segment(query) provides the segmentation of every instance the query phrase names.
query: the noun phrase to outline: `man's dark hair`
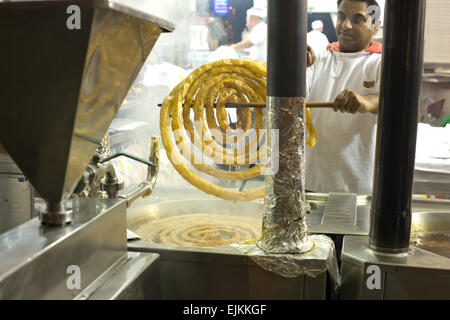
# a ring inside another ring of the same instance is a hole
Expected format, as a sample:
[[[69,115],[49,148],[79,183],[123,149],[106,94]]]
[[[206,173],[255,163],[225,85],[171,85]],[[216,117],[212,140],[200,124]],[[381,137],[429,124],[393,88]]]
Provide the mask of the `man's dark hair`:
[[[380,7],[376,0],[351,0],[349,1],[354,1],[363,2],[367,3],[368,8],[369,6],[374,5]],[[338,9],[343,0],[339,0],[337,1],[338,7]]]
[[[368,8],[371,6],[375,6],[379,8],[381,11],[381,9],[379,5],[376,0],[348,0],[351,1],[364,2],[366,3]],[[375,23],[377,18],[376,18],[372,16],[375,14],[375,11],[371,13],[372,18],[373,17],[373,21],[371,22]],[[338,7],[338,9],[343,0],[338,0],[337,3]]]

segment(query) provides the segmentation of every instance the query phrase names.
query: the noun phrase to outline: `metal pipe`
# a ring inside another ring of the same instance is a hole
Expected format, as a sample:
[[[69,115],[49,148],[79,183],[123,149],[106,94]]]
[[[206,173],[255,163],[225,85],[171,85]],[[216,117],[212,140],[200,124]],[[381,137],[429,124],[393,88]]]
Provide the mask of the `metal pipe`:
[[[123,181],[119,183],[115,169],[111,162],[109,162],[104,166],[106,167],[106,171],[104,181],[100,185],[101,190],[106,192],[108,196],[108,198],[116,198],[118,194],[119,191],[123,189],[124,185]]]
[[[155,187],[159,170],[159,152],[160,150],[159,139],[156,135],[151,137],[150,154],[148,163],[152,163],[148,166],[148,170],[147,181],[142,182],[138,184],[131,185],[121,192],[118,198],[121,198],[125,200],[128,208],[134,201],[140,198],[149,196],[153,191]]]
[[[268,0],[268,35],[267,114],[266,118],[267,138],[267,156],[269,163],[265,167],[273,169],[265,178],[265,209],[262,228],[262,236],[257,245],[267,253],[301,253],[309,251],[313,245],[312,241],[308,238],[305,218],[304,161],[305,137],[305,123],[304,119],[306,82],[306,52],[307,0]],[[274,149],[278,143],[278,150]]]
[[[382,81],[378,119],[373,196],[371,208],[371,223],[369,239],[369,247],[377,251],[397,253],[407,251],[409,247],[411,223],[411,198],[414,168],[417,130],[419,97],[423,64],[423,44],[424,34],[425,0],[387,0],[385,14],[383,65],[382,70]]]
[[[268,0],[268,50],[267,73],[267,96],[282,97],[305,97],[306,89],[306,52],[307,16],[307,0]]]
[[[73,210],[68,210],[66,207],[66,200],[63,200],[59,202],[53,201],[47,201],[47,208],[38,211],[40,221],[43,225],[52,226],[63,226],[72,222],[73,216]]]
[[[226,102],[225,104],[225,108],[266,108],[266,103],[242,103]],[[306,105],[307,108],[331,108],[333,107],[333,103],[329,102],[307,102]]]
[[[142,159],[131,154],[123,152],[119,152],[100,161],[100,163],[104,163],[108,161],[112,160],[120,156],[124,156],[136,161],[147,165],[148,166],[154,167],[156,166],[152,161],[148,161],[144,159]]]
[[[140,182],[142,183],[132,185],[123,190],[118,197],[119,198],[124,199],[126,202],[127,208],[135,201],[142,197],[144,197],[152,193],[153,191],[153,186],[148,182]]]

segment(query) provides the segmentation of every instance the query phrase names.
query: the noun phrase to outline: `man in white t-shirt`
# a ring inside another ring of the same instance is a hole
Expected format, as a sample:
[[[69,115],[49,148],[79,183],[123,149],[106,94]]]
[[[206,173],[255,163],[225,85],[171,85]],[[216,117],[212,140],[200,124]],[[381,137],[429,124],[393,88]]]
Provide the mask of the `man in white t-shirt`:
[[[378,6],[375,0],[339,0],[336,31],[339,42],[330,44],[325,52],[317,54],[313,65],[307,69],[307,101],[334,101],[334,111],[330,109],[311,109],[313,122],[318,129],[317,136],[317,144],[312,148],[307,148],[305,157],[306,189],[317,192],[348,192],[360,194],[372,194],[377,116],[380,88],[382,48],[381,44],[371,40],[378,28],[379,21],[372,19],[373,5]]]
[[[317,54],[326,49],[329,43],[327,36],[323,33],[323,22],[320,20],[314,20],[311,25],[313,30],[307,33],[307,43],[314,51]]]
[[[263,21],[266,15],[265,10],[258,8],[254,7],[247,10],[246,25],[250,33],[247,39],[233,45],[231,47],[237,51],[241,51],[245,49],[250,48],[250,58],[256,60],[267,62],[267,24]]]

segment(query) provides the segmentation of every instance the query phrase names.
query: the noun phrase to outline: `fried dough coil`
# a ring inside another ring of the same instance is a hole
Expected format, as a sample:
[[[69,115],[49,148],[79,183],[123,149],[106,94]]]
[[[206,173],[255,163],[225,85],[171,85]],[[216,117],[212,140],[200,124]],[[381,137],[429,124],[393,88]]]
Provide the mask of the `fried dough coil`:
[[[207,181],[202,178],[188,167],[183,158],[199,171],[216,178],[227,180],[246,180],[261,175],[264,169],[263,163],[241,171],[227,171],[218,169],[205,163],[204,157],[211,159],[215,163],[236,166],[254,164],[266,156],[266,146],[262,142],[262,131],[264,127],[264,111],[260,108],[254,108],[253,112],[255,116],[254,130],[251,130],[251,109],[242,109],[237,111],[237,126],[235,130],[230,128],[225,107],[225,102],[247,103],[266,103],[266,66],[265,62],[235,59],[226,59],[208,63],[196,69],[165,98],[161,108],[160,119],[161,138],[168,157],[172,164],[179,174],[194,186],[205,192],[227,200],[249,201],[264,196],[264,187],[240,191],[221,187]],[[193,145],[201,151],[202,157],[193,152]],[[193,109],[194,123],[191,119],[191,110]]]

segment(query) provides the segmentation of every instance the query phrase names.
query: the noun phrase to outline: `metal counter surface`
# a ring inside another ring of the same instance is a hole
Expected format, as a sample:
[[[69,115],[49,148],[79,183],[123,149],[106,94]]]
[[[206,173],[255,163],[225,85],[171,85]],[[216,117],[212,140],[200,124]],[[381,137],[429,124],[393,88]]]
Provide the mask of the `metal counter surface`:
[[[410,247],[409,252],[397,255],[389,254],[380,254],[368,248],[368,237],[345,236],[342,257],[342,283],[340,291],[340,299],[368,299],[372,300],[411,299],[450,299],[450,259],[416,247]]]
[[[75,297],[99,276],[126,254],[126,206],[124,201],[113,200],[80,199],[79,209],[74,211],[74,222],[64,227],[52,227],[42,226],[37,217],[5,233],[0,236],[0,299],[71,299]],[[75,274],[76,270],[80,271],[79,287],[68,285],[71,276]]]

